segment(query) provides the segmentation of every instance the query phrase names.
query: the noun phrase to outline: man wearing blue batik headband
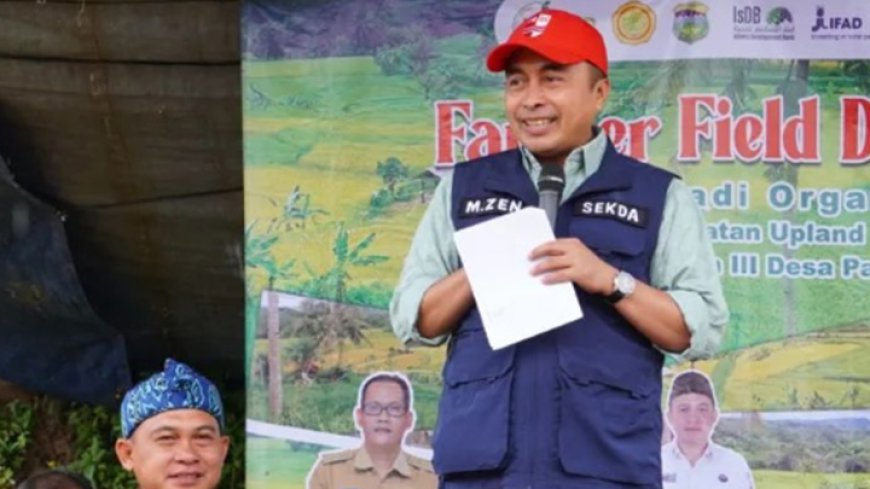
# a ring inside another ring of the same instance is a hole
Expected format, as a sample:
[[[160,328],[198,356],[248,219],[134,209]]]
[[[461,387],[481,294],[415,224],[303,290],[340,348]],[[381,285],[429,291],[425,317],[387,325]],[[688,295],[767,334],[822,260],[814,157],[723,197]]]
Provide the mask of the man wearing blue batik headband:
[[[123,467],[134,474],[140,489],[161,489],[181,487],[195,489],[212,489],[217,488],[229,444],[229,438],[224,435],[224,413],[219,393],[212,383],[185,364],[167,358],[163,371],[138,384],[125,395],[121,407],[121,424],[122,438],[116,442],[115,451]]]

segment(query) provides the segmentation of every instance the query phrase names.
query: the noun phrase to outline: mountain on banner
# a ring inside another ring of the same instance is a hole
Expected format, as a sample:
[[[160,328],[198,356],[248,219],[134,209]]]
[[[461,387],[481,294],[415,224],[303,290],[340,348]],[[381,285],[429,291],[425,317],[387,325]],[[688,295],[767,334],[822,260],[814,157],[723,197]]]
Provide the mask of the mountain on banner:
[[[391,44],[391,39],[401,43],[403,32],[412,24],[428,38],[434,40],[466,33],[480,33],[480,26],[492,26],[491,16],[502,0],[374,0],[350,2],[333,0],[323,1],[279,2],[253,0],[242,3],[242,23],[244,27],[243,56],[247,59],[268,59],[309,58],[313,56],[344,56],[373,55],[377,49]]]

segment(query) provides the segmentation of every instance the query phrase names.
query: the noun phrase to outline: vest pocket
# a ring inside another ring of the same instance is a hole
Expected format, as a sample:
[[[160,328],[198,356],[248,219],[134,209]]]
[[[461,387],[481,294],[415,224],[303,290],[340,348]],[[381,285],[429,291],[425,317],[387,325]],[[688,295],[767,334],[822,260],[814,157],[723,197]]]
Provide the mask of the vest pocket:
[[[483,330],[474,329],[455,335],[444,370],[444,386],[439,405],[438,420],[433,438],[434,457],[433,464],[439,475],[498,469],[503,467],[507,458],[511,386],[513,379],[514,346],[494,351],[489,347]]]
[[[596,253],[601,259],[621,269],[630,263],[635,261],[644,251],[646,244],[646,231],[641,228],[636,228],[619,222],[603,219],[576,217],[570,223],[570,234],[577,238]]]
[[[558,374],[562,393],[558,442],[558,450],[562,469],[571,474],[633,484],[650,484],[661,478],[660,459],[661,416],[658,406],[659,399],[654,399],[648,390],[640,390],[627,385],[619,385],[611,379],[597,378],[567,371],[563,366]]]

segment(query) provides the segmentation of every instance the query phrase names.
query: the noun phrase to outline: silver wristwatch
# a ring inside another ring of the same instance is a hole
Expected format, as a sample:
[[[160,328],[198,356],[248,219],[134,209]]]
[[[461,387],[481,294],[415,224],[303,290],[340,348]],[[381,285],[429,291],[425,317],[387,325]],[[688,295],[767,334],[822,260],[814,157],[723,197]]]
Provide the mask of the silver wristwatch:
[[[636,280],[630,273],[623,271],[619,271],[614,278],[613,283],[614,289],[612,293],[606,296],[606,300],[612,304],[614,304],[634,293],[636,286]]]

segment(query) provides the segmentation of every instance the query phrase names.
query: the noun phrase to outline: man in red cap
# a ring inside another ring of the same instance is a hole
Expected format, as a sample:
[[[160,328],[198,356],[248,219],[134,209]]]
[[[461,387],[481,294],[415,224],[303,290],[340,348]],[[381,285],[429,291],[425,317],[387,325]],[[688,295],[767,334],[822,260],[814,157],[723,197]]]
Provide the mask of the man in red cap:
[[[600,33],[582,18],[564,11],[545,8],[518,26],[507,41],[488,54],[487,68],[505,74],[505,111],[520,148],[461,164],[443,179],[417,231],[390,307],[394,330],[403,341],[435,345],[451,341],[443,373],[444,385],[434,437],[434,465],[444,488],[566,488],[579,489],[660,488],[662,484],[660,449],[662,418],[660,406],[663,352],[681,353],[690,359],[706,356],[716,351],[728,316],[712,250],[700,211],[686,186],[672,174],[619,154],[595,122],[610,92],[606,49]],[[454,232],[514,209],[539,203],[536,186],[543,167],[564,174],[564,189],[555,219],[555,240],[537,247],[530,256],[532,272],[547,283],[572,282],[585,317],[520,343],[494,351],[488,345],[470,286],[451,238]],[[492,207],[483,204],[494,199],[510,200],[510,205]]]

